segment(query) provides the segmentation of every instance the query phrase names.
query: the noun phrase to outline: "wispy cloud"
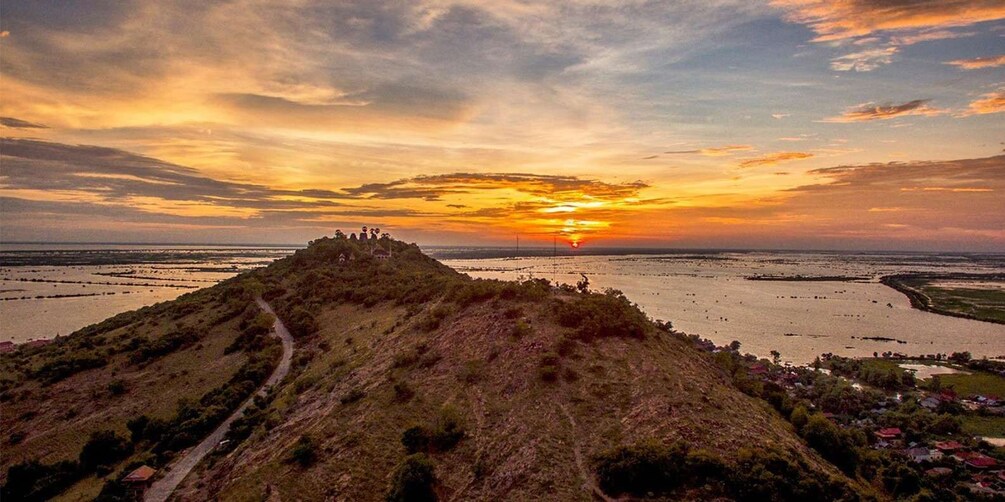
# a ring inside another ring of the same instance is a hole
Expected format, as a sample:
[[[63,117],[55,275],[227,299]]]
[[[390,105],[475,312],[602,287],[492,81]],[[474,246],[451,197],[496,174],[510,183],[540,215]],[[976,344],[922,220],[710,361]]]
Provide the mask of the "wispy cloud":
[[[975,35],[977,33],[972,31],[963,32],[939,29],[929,30],[904,35],[894,36],[890,37],[890,43],[901,46],[911,45],[919,43],[939,40],[963,38]]]
[[[918,115],[925,116],[939,115],[946,112],[929,106],[930,100],[929,99],[914,100],[900,104],[886,104],[866,103],[846,109],[840,116],[832,117],[823,120],[824,122],[841,123],[848,123],[878,120],[886,120],[906,116]]]
[[[740,152],[750,151],[754,150],[754,147],[750,145],[723,145],[725,146],[706,147],[706,148],[686,150],[679,150],[663,152],[666,154],[696,154],[713,157],[728,156]]]
[[[760,157],[748,159],[741,162],[738,166],[745,168],[772,165],[787,161],[811,158],[814,154],[806,152],[794,152],[783,151],[768,154]]]
[[[1000,55],[966,59],[956,60],[947,62],[946,64],[953,65],[966,70],[971,70],[995,67],[1005,65],[1005,54]]]
[[[1005,18],[1005,4],[997,0],[882,1],[866,0],[772,0],[772,5],[784,9],[786,20],[807,25],[816,32],[815,42],[826,42],[866,36],[877,32],[895,31],[901,36],[929,29],[962,26]]]
[[[866,72],[871,71],[883,65],[889,64],[893,61],[893,57],[898,51],[898,47],[886,47],[857,52],[838,57],[831,60],[831,68],[836,71],[847,71]]]
[[[46,129],[47,126],[11,117],[0,117],[0,125],[10,128],[25,129]]]

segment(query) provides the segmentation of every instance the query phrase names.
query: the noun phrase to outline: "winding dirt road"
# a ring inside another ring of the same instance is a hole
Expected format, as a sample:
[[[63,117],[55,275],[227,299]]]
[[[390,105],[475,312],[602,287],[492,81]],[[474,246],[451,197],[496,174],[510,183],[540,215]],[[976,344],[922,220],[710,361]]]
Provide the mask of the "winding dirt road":
[[[225,420],[205,439],[170,466],[166,474],[158,480],[144,493],[144,502],[163,502],[167,500],[177,487],[198,463],[223,439],[233,422],[243,414],[245,410],[253,401],[254,396],[247,400]],[[265,383],[255,395],[263,395],[273,386],[282,380],[289,372],[293,351],[293,339],[289,332],[268,303],[259,297],[256,302],[262,310],[276,317],[273,329],[276,334],[281,340],[283,352],[280,362]]]

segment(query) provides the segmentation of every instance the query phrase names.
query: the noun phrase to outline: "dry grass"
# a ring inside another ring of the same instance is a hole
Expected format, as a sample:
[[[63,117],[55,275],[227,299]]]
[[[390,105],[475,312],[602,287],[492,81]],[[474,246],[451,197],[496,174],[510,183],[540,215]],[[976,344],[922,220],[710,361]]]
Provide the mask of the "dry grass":
[[[834,473],[834,469],[811,453],[772,409],[734,389],[709,359],[678,339],[654,331],[644,340],[604,338],[588,344],[577,342],[574,353],[561,359],[562,376],[556,383],[541,382],[536,371],[542,354],[553,351],[566,329],[559,327],[542,305],[521,304],[533,334],[518,339],[510,335],[516,320],[501,315],[508,305],[478,304],[446,319],[440,329],[427,333],[412,329],[400,310],[336,307],[322,314],[322,339],[329,348],[304,371],[318,382],[296,397],[291,384],[284,390],[282,426],[249,439],[235,454],[187,481],[185,494],[193,499],[219,496],[222,500],[248,500],[262,497],[268,485],[284,498],[380,500],[394,468],[406,456],[400,437],[407,427],[432,423],[445,405],[461,411],[468,436],[452,451],[434,455],[444,497],[460,499],[588,499],[583,472],[577,464],[610,447],[642,439],[685,440],[695,448],[705,448],[728,456],[740,448],[755,445],[778,445],[808,459],[814,465]],[[319,462],[305,470],[283,460],[295,441],[306,433],[320,445]],[[400,354],[418,347],[441,357],[426,368],[423,364],[396,365]],[[407,381],[416,395],[403,403],[395,398],[394,383]],[[361,400],[343,405],[339,398],[356,389],[366,392]],[[478,379],[457,378],[471,367],[471,361],[481,361]]]

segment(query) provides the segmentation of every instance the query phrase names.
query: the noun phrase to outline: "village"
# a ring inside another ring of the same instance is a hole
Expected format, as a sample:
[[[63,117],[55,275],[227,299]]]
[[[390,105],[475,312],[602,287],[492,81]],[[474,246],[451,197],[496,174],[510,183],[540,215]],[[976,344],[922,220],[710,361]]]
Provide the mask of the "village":
[[[971,360],[969,353],[939,354],[914,357],[896,353],[877,354],[872,359],[854,359],[825,354],[806,367],[781,364],[777,353],[769,360],[750,355],[740,355],[738,342],[720,348],[709,340],[688,336],[696,346],[710,353],[744,392],[766,400],[803,431],[808,443],[840,467],[842,459],[833,460],[837,450],[854,459],[852,469],[899,496],[925,492],[932,494],[968,493],[976,499],[1001,500],[1005,495],[1005,452],[1002,428],[1005,423],[1005,399],[991,392],[1005,384],[1005,363],[989,359]],[[805,430],[806,416],[819,415],[833,426],[835,439],[822,449]],[[927,369],[934,373],[923,379],[915,376],[915,370],[902,367]]]

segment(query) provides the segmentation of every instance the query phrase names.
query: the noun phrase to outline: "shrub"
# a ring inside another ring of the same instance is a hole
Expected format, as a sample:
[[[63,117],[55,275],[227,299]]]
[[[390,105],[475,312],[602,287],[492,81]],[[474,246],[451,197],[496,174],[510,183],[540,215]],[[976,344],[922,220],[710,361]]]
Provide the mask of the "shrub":
[[[521,319],[516,322],[511,332],[511,336],[517,339],[532,335],[534,333],[533,329],[530,324],[525,321]]]
[[[114,396],[118,396],[124,394],[127,390],[125,381],[120,379],[116,379],[109,383],[107,387],[110,394]]]
[[[365,392],[357,388],[353,388],[355,389],[350,390],[347,394],[340,399],[341,404],[346,405],[356,402],[366,396]]]
[[[543,365],[538,368],[538,375],[541,380],[547,382],[553,382],[557,380],[559,373],[559,369],[557,366],[549,365]]]
[[[200,339],[199,334],[191,327],[185,326],[174,330],[158,338],[141,341],[139,347],[131,354],[131,361],[136,364],[143,363],[155,358],[160,357],[195,344]]]
[[[465,437],[465,431],[457,412],[453,409],[448,407],[443,409],[432,427],[419,425],[411,427],[403,432],[401,441],[407,452],[411,454],[418,453],[431,453],[446,452],[451,450]]]
[[[565,357],[570,355],[575,352],[576,345],[576,341],[566,336],[562,336],[556,346],[556,351],[560,356]]]
[[[395,400],[399,402],[406,402],[410,400],[415,395],[415,391],[406,381],[400,381],[395,383],[393,387],[395,394]]]
[[[405,460],[394,472],[391,486],[385,499],[389,502],[432,502],[437,500],[435,489],[436,481],[433,462],[424,454],[419,453],[408,456]]]
[[[297,338],[302,338],[310,335],[316,332],[318,328],[317,322],[314,316],[307,310],[303,307],[298,305],[293,308],[285,320],[285,324],[293,336]]]
[[[644,442],[630,446],[623,446],[598,455],[595,460],[598,483],[607,493],[618,495],[627,494],[642,496],[650,492],[657,493],[665,493],[674,489],[681,484],[686,451],[686,447],[680,443],[668,446],[653,442]]]
[[[858,461],[858,456],[853,439],[848,432],[841,429],[821,414],[815,414],[810,416],[806,424],[802,429],[801,433],[811,447],[815,449],[825,458],[836,465],[847,474],[853,475]]]
[[[291,451],[290,456],[290,461],[294,462],[303,467],[307,467],[313,464],[316,459],[315,445],[311,438],[306,435],[302,435],[297,442]]]
[[[460,371],[458,377],[460,381],[470,384],[476,383],[482,378],[484,371],[484,363],[479,360],[472,360],[466,362],[464,366]]]
[[[33,372],[32,376],[41,380],[44,385],[52,384],[84,370],[102,367],[107,364],[107,358],[98,356],[87,352],[64,355],[45,363],[37,370]]]
[[[81,475],[78,462],[62,461],[51,465],[32,460],[12,465],[7,471],[6,482],[0,489],[0,499],[31,502],[48,500],[57,495],[79,479]]]
[[[131,453],[132,447],[126,439],[109,430],[93,432],[89,439],[82,449],[79,455],[80,468],[86,472],[94,472],[98,467],[113,465]]]
[[[410,367],[419,361],[420,355],[416,349],[409,349],[402,352],[395,354],[393,358],[392,365],[393,368],[397,368]]]

